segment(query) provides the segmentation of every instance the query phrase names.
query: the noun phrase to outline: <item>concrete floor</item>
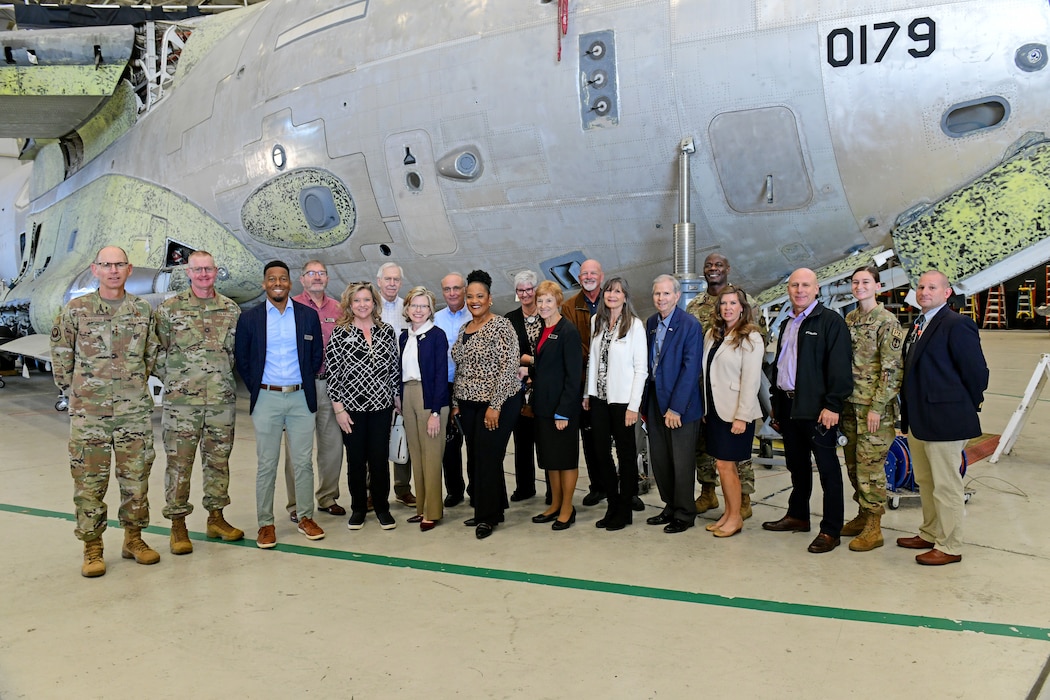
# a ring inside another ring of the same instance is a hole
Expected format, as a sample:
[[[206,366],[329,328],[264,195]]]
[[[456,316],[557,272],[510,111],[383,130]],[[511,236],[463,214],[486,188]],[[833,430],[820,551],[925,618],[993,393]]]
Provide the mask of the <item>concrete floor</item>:
[[[1050,698],[1045,676],[1050,666],[1050,540],[1048,532],[1050,391],[1038,402],[1012,453],[997,464],[973,463],[965,479],[975,493],[967,508],[964,562],[935,569],[915,565],[913,552],[892,546],[893,537],[915,534],[920,518],[917,499],[906,499],[883,519],[888,546],[868,553],[807,554],[810,535],[763,532],[759,523],[783,515],[790,481],[784,468],[759,469],[754,514],[739,537],[717,541],[700,527],[673,537],[643,523],[612,533],[593,527],[604,509],[580,507],[576,526],[560,534],[528,520],[543,508],[540,498],[511,506],[505,524],[483,542],[459,522],[472,514],[465,504],[447,511],[445,523],[428,534],[403,521],[414,512],[395,504],[396,531],[383,532],[372,518],[362,531],[348,532],[344,519],[318,514],[326,539],[309,543],[279,516],[277,550],[260,551],[251,540],[233,544],[205,541],[199,477],[194,475],[194,554],[175,558],[167,550],[167,521],[162,518],[164,457],[157,459],[151,479],[153,526],[145,537],[163,556],[158,566],[145,567],[119,558],[120,531],[113,522],[106,536],[108,574],[93,581],[80,577],[81,545],[72,535],[72,492],[66,452],[67,417],[56,410],[49,376],[10,377],[0,395],[0,533],[0,697],[321,698],[554,698],[563,697],[682,698],[690,696],[844,698]],[[992,375],[982,420],[986,432],[1002,432],[1043,352],[1050,352],[1050,334],[988,331],[982,335]],[[253,429],[242,398],[227,518],[255,536]],[[645,520],[659,505],[650,492]],[[107,498],[116,515],[116,484]],[[159,411],[154,420],[159,448]]]

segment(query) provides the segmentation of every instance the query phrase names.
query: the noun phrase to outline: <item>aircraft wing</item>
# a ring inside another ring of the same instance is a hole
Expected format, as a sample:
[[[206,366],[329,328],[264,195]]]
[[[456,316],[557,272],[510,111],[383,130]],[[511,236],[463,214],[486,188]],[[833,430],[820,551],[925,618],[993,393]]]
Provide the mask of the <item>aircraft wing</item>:
[[[50,336],[43,334],[32,334],[11,341],[0,346],[0,353],[30,357],[47,363],[51,363],[50,344]]]

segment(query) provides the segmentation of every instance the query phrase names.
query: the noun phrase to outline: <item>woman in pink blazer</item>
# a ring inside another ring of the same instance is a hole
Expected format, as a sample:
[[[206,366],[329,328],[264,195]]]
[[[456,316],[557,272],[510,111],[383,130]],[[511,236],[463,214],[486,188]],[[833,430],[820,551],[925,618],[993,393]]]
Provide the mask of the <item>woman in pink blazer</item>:
[[[744,291],[728,284],[716,298],[716,317],[712,328],[707,332],[704,343],[706,354],[704,377],[704,427],[708,453],[715,458],[726,506],[720,519],[705,528],[718,538],[730,537],[741,531],[743,523],[740,511],[741,501],[741,488],[737,467],[739,462],[750,458],[755,429],[754,421],[762,416],[758,396],[764,347],[763,336],[753,317],[753,313]]]

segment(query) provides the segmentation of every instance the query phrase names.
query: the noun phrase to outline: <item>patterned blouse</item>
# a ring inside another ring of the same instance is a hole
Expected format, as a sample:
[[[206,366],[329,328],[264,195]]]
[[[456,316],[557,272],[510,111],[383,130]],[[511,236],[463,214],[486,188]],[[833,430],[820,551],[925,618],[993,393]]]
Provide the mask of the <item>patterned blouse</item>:
[[[378,411],[393,406],[393,397],[399,393],[401,377],[398,345],[392,327],[384,322],[372,327],[372,344],[368,344],[362,331],[351,323],[345,326],[337,326],[333,331],[325,352],[325,363],[327,367],[327,390],[329,398],[334,402],[340,402],[347,411]]]
[[[618,318],[612,329],[605,329],[601,336],[599,350],[599,364],[597,372],[597,389],[598,393],[597,398],[603,401],[607,401],[608,391],[608,375],[609,353],[612,340],[618,333],[620,323],[621,319]]]
[[[466,324],[461,329],[451,352],[456,365],[453,399],[487,403],[493,408],[500,410],[504,402],[519,392],[522,385],[516,374],[520,359],[518,337],[510,321],[504,317],[494,315],[479,331],[468,336],[464,332]]]

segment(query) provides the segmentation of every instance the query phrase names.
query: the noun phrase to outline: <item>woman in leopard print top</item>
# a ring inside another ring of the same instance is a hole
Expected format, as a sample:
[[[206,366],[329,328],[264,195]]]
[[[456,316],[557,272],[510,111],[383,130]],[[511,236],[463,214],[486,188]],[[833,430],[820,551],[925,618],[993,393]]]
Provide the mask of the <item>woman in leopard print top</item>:
[[[466,305],[472,317],[462,328],[452,350],[452,357],[456,364],[453,398],[453,414],[458,416],[468,448],[468,465],[474,463],[474,474],[468,474],[472,484],[468,488],[474,503],[475,515],[464,524],[475,526],[477,539],[487,538],[504,518],[503,512],[508,506],[503,466],[508,441],[522,406],[522,385],[517,375],[520,357],[516,332],[508,320],[492,312],[491,277],[483,271],[474,270],[467,278]]]

